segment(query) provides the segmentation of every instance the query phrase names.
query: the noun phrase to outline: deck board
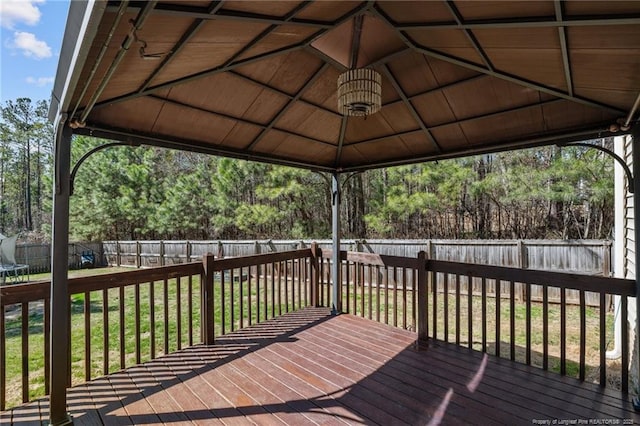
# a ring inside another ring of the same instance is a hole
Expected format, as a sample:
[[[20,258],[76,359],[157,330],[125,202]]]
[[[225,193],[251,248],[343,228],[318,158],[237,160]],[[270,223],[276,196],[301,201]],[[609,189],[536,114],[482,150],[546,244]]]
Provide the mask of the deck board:
[[[195,346],[72,388],[69,392],[69,409],[77,425],[194,425],[345,425],[368,424],[395,425],[434,424],[532,424],[534,420],[613,421],[640,423],[640,417],[633,410],[627,396],[612,390],[442,342],[435,342],[415,347],[415,333],[349,315],[331,316],[325,308],[307,308],[219,338],[213,346]],[[0,413],[2,425],[47,424],[48,402],[46,398]]]

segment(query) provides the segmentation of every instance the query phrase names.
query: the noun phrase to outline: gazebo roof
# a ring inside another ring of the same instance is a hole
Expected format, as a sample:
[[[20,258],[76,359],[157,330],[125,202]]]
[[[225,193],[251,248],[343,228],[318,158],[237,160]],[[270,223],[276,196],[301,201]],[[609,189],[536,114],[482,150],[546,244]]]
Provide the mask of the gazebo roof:
[[[51,106],[51,119],[67,115],[76,133],[329,171],[349,171],[611,135],[621,126],[634,124],[640,86],[640,1],[440,1],[418,2],[176,1],[72,2]],[[369,117],[342,117],[337,108],[337,80],[340,73],[353,67],[371,67],[382,75],[382,109]]]

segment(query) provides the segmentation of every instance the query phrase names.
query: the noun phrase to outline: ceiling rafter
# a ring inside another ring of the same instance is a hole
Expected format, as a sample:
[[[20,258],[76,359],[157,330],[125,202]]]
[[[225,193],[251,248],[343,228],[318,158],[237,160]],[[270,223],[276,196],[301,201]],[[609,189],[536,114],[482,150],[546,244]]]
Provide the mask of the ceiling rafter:
[[[439,86],[421,91],[412,95],[407,95],[407,99],[414,100],[422,96],[429,94],[441,92],[445,90],[478,80],[491,77],[485,74],[476,74],[476,75]],[[389,106],[402,102],[401,98],[398,100],[392,101],[382,104],[382,107]]]
[[[141,97],[154,92],[199,79],[211,76],[269,58],[297,50],[308,46],[319,37],[320,37],[330,29],[321,29],[305,39],[298,43],[271,51],[260,54],[234,62],[228,60],[223,64],[207,70],[202,71],[150,87],[140,92],[133,92],[96,103],[96,107],[113,104]],[[366,9],[366,3],[356,7],[336,20],[332,27],[337,26]],[[253,46],[253,43],[246,45],[232,57],[237,58]]]
[[[171,62],[187,43],[200,29],[207,20],[200,18],[194,21],[169,52],[162,60],[162,61],[143,83],[139,88],[137,92],[141,92],[148,88],[153,79],[164,70],[167,65]],[[223,1],[213,1],[207,9],[208,15],[213,15],[223,6]]]
[[[247,81],[256,85],[262,88],[286,97],[287,99],[291,99],[296,95],[292,95],[282,90],[268,84],[264,83],[235,71],[231,70],[229,74]],[[300,98],[298,101],[318,109],[335,116],[342,116],[335,111],[315,102],[314,102]]]
[[[552,99],[545,101],[522,105],[502,110],[481,114],[460,119],[442,123],[427,127],[428,131],[432,131],[441,128],[457,124],[461,124],[481,119],[489,118],[501,115],[530,109],[565,101],[562,99]],[[354,146],[373,142],[377,142],[395,136],[399,136],[414,133],[423,129],[418,128],[394,134],[353,142],[346,145],[347,146]]]
[[[190,104],[168,98],[163,97],[151,94],[147,97],[173,105],[210,114],[242,123],[258,127],[264,130],[268,125],[236,116],[205,108],[200,107]],[[293,131],[274,126],[273,129],[283,133],[286,133],[296,137],[302,138],[316,143],[323,144],[328,146],[335,147],[335,144]]]
[[[420,127],[434,147],[435,147],[438,152],[442,152],[442,149],[437,142],[427,127],[424,121],[420,116],[412,104],[407,97],[404,91],[387,65],[383,64],[381,67],[384,73],[390,81],[398,94],[401,98],[414,119]]]
[[[558,29],[558,34],[560,43],[566,84],[569,95],[574,96],[574,91],[570,60],[568,52],[566,27],[560,26]],[[555,12],[557,21],[562,22],[564,14],[563,12],[564,6],[559,0],[555,0],[554,3]]]
[[[302,94],[318,79],[330,64],[324,63],[318,70],[313,73],[311,77],[307,80],[294,97],[289,100],[271,120],[269,124],[263,129],[259,135],[244,148],[246,150],[251,150],[261,141],[268,131],[274,128],[276,123],[289,109],[297,100],[301,98]]]
[[[408,47],[427,56],[431,57],[482,73],[554,96],[592,107],[618,114],[626,113],[621,109],[585,98],[570,95],[557,89],[547,86],[506,73],[494,70],[493,71],[464,59],[443,53],[420,45],[410,38],[406,32],[395,27],[396,31]],[[382,19],[393,27],[393,23],[385,13],[376,6],[372,10]]]
[[[369,170],[375,168],[381,168],[413,164],[430,161],[434,161],[500,152],[521,149],[532,148],[540,146],[548,145],[552,143],[560,144],[570,142],[609,137],[620,134],[609,132],[607,123],[601,123],[603,125],[584,129],[570,130],[562,132],[554,133],[541,136],[509,141],[499,143],[495,145],[483,145],[468,147],[451,151],[426,155],[418,157],[414,156],[386,161],[378,161],[351,167],[344,167],[341,171],[346,173]]]
[[[419,30],[426,29],[467,29],[471,30],[478,29],[521,28],[567,27],[576,26],[599,26],[622,25],[636,25],[640,24],[640,14],[634,13],[629,14],[609,15],[585,15],[568,18],[558,21],[555,16],[541,17],[515,18],[488,19],[476,20],[467,20],[463,23],[458,23],[453,21],[423,23],[425,22],[414,22],[400,23],[390,20],[396,28],[401,31]]]
[[[209,109],[199,107],[189,104],[167,98],[165,98],[155,95],[149,95],[149,97],[157,100],[185,108],[199,111],[236,121],[240,123],[251,125],[264,129],[268,126],[267,125],[257,122],[238,117],[232,115]],[[273,130],[288,134],[292,136],[308,140],[317,143],[333,147],[335,147],[335,144],[293,131],[273,126]]]
[[[250,153],[217,144],[215,145],[189,139],[174,137],[167,138],[162,136],[139,131],[133,132],[127,129],[88,123],[86,127],[82,128],[74,129],[74,134],[82,135],[107,139],[120,140],[160,147],[200,153],[223,156],[250,161],[258,161],[273,164],[289,166],[307,169],[316,171],[333,172],[334,168],[330,167],[293,160],[273,155],[257,153]]]
[[[247,22],[248,21],[274,25],[287,24],[324,29],[332,28],[333,23],[321,21],[304,19],[293,19],[287,20],[284,18],[276,16],[229,10],[221,10],[216,15],[212,15],[204,8],[196,6],[161,3],[154,9],[154,14],[175,16],[188,18],[199,19],[207,21],[216,20],[239,21]],[[134,10],[142,8],[145,2],[143,1],[131,2],[130,9]],[[112,11],[117,6],[111,5],[107,7],[107,11]]]
[[[485,65],[489,70],[493,70],[494,66],[488,57],[478,41],[475,36],[470,29],[464,28],[463,31],[465,35],[472,45],[476,52],[480,57]],[[452,0],[444,0],[445,4],[451,14],[453,15],[454,19],[458,25],[464,25],[464,20],[458,9]]]

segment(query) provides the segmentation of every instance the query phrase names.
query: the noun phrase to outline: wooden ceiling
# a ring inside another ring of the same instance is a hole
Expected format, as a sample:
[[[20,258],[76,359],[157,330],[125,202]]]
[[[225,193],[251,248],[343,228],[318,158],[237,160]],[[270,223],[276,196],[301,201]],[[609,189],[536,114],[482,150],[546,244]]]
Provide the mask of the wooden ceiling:
[[[640,88],[640,1],[442,1],[412,2],[180,1],[72,3],[52,104],[52,116],[67,115],[76,133],[329,171],[349,171],[605,136],[634,125],[637,116],[633,112]],[[372,67],[383,76],[382,111],[369,117],[343,117],[337,112],[337,75],[352,67]]]

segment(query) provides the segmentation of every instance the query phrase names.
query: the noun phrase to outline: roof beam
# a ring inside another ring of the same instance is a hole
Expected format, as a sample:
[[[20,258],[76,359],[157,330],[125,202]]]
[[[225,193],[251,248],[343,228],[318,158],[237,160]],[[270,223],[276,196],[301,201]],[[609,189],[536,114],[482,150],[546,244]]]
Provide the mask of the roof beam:
[[[558,28],[558,34],[560,43],[563,62],[563,65],[567,87],[568,94],[572,96],[574,95],[571,68],[567,44],[567,36],[566,27],[562,26]],[[560,22],[563,20],[563,10],[564,8],[562,4],[559,0],[555,0],[554,5],[556,16],[556,20]]]
[[[269,124],[265,127],[259,135],[244,148],[246,150],[251,150],[261,141],[268,131],[274,128],[277,121],[288,111],[290,107],[294,105],[298,99],[300,99],[304,92],[319,78],[329,65],[325,62],[305,83],[300,89],[296,95],[288,101],[272,119]]]
[[[302,19],[288,19],[281,17],[269,15],[229,10],[221,10],[215,15],[210,14],[206,8],[188,5],[161,3],[154,9],[154,14],[199,19],[207,21],[215,20],[240,21],[246,22],[248,21],[273,25],[288,24],[317,28],[322,29],[332,28],[333,24],[332,22]],[[134,10],[142,8],[146,2],[142,1],[132,2],[129,9]],[[107,12],[115,9],[117,5],[108,5]],[[308,3],[307,1],[300,4]]]
[[[396,31],[406,45],[420,53],[425,55],[431,57],[498,78],[518,85],[526,87],[554,96],[587,106],[623,115],[626,112],[618,108],[585,98],[570,95],[565,92],[522,78],[506,73],[486,68],[461,58],[450,55],[419,45],[408,36],[405,31],[396,28]],[[394,26],[385,13],[376,7],[372,9],[374,13],[390,25]]]
[[[416,22],[398,23],[390,20],[396,28],[402,31],[429,29],[466,29],[470,30],[479,29],[523,28],[563,27],[580,26],[599,26],[622,25],[636,25],[640,24],[640,14],[636,13],[629,14],[607,15],[586,15],[570,17],[566,17],[562,20],[558,21],[555,16],[496,19],[468,20],[463,23],[458,23],[454,21],[423,23],[425,22]]]
[[[384,64],[381,67],[387,77],[411,114],[414,119],[425,134],[429,140],[439,153],[442,150],[422,119],[407,97],[404,91],[401,87],[389,68],[388,65]]]
[[[480,57],[487,68],[487,69],[491,70],[495,69],[493,65],[470,29],[464,28],[463,31],[465,35],[472,45]],[[464,25],[464,21],[462,16],[452,0],[445,0],[445,4],[451,14],[453,15],[454,19],[458,25]]]

